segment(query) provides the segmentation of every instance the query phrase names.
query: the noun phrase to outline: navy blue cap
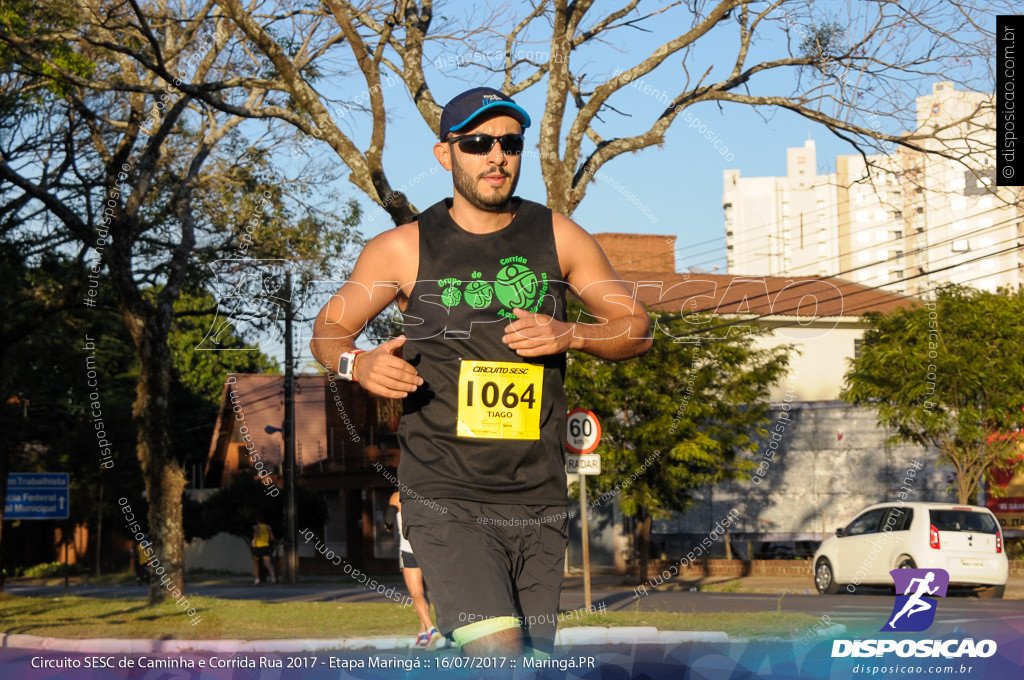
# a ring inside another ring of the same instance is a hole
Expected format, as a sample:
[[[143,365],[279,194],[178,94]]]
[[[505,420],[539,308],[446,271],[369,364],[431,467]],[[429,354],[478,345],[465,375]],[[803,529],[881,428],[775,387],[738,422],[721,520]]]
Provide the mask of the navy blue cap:
[[[444,141],[450,132],[457,132],[467,126],[482,113],[500,108],[506,110],[501,112],[506,114],[517,120],[524,129],[530,126],[531,120],[526,111],[519,106],[508,96],[497,90],[485,87],[478,87],[461,93],[448,102],[442,112],[440,123],[440,140]]]

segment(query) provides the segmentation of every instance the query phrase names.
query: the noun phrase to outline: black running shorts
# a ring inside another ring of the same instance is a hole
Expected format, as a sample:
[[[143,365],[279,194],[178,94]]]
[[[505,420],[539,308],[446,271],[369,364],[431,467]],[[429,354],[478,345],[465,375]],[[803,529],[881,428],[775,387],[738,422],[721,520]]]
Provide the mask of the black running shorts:
[[[449,637],[454,630],[479,621],[499,617],[516,617],[523,629],[526,645],[549,651],[554,641],[567,538],[567,506],[493,504],[451,499],[435,499],[425,503],[422,499],[402,498],[403,531],[410,542],[431,592],[439,630]]]

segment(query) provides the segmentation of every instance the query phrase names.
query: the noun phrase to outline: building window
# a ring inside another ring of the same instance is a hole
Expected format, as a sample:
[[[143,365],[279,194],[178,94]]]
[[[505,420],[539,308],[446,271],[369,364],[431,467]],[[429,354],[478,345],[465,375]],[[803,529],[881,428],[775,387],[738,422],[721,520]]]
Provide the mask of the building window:
[[[854,359],[859,360],[862,354],[863,342],[863,338],[854,338]]]
[[[954,240],[951,247],[953,252],[965,252],[969,251],[969,243],[967,239]]]

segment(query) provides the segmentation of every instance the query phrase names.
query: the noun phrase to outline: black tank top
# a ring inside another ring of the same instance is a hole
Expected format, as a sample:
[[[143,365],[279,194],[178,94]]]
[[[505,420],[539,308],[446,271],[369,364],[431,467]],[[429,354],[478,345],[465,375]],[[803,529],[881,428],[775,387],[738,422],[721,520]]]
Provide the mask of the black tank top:
[[[522,200],[510,225],[491,234],[473,234],[459,227],[450,217],[451,198],[438,202],[419,215],[419,270],[402,323],[407,339],[402,356],[415,367],[425,383],[406,398],[398,434],[402,453],[399,469],[401,483],[424,498],[448,498],[500,503],[565,504],[567,496],[564,466],[566,427],[565,354],[523,359],[501,341],[515,307],[566,320],[566,293],[555,245],[551,211],[543,205]]]

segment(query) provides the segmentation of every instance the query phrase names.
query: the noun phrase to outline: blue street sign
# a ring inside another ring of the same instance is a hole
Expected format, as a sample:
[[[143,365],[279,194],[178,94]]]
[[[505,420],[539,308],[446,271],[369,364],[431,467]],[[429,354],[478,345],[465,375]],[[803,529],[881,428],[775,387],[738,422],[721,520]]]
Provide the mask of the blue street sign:
[[[4,520],[65,519],[69,518],[69,473],[26,473],[22,472],[8,474],[8,486],[4,509]]]

